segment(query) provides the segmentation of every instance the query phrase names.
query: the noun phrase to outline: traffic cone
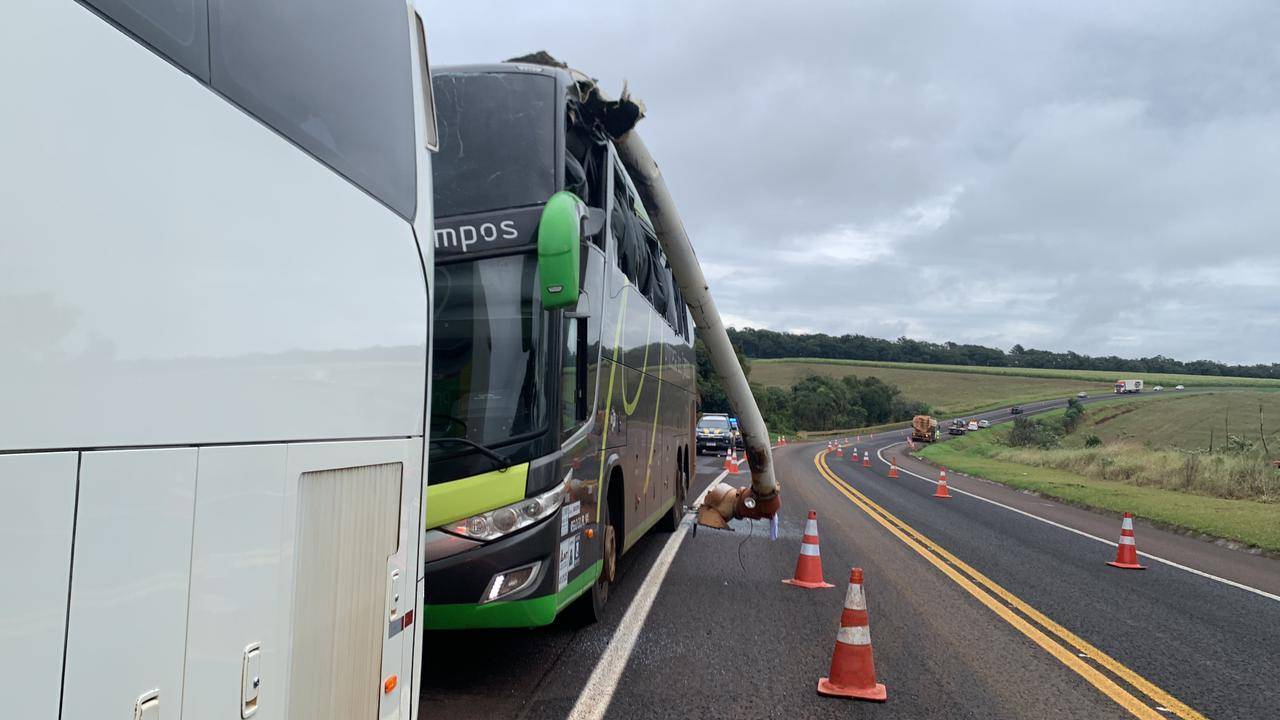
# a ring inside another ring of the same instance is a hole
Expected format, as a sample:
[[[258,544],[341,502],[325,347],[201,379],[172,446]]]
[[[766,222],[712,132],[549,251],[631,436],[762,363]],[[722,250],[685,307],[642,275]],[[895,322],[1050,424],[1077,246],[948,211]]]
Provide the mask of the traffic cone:
[[[841,446],[837,446],[836,451],[836,453],[837,457],[842,458],[843,456],[843,447]]]
[[[729,475],[739,475],[739,463],[737,462],[736,453],[731,450],[731,454],[728,459],[728,464],[727,471]]]
[[[945,468],[941,468],[936,490],[933,496],[936,498],[950,498],[950,496],[947,481],[947,476]]]
[[[1133,515],[1129,512],[1125,512],[1123,516],[1121,535],[1117,549],[1116,561],[1106,563],[1116,568],[1131,569],[1146,569],[1145,566],[1139,564],[1137,554],[1135,537],[1133,527]]]
[[[869,457],[869,452],[865,451],[864,450],[862,463],[862,467],[867,468],[871,468],[871,463]]]
[[[818,533],[815,511],[809,510],[803,538],[793,578],[782,580],[785,583],[811,589],[834,587],[824,581],[820,557]]]
[[[863,578],[861,568],[852,568],[850,579],[828,676],[820,678],[817,685],[819,695],[883,702],[888,698],[885,686],[876,682],[865,597],[862,587]]]
[[[896,464],[896,458],[891,457],[891,466],[888,473],[888,477],[893,479],[897,479],[899,477],[898,468]]]

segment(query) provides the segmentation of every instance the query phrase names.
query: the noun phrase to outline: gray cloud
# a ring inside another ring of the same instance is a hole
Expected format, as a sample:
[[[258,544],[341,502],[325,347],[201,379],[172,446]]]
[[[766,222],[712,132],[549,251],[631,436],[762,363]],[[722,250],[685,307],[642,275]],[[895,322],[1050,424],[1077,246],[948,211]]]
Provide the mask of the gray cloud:
[[[436,64],[485,62],[544,48],[619,91],[624,79],[649,108],[640,128],[673,189],[725,316],[736,323],[775,328],[1033,346],[1090,353],[1269,362],[1280,359],[1280,204],[1273,200],[1280,178],[1280,7],[1268,2],[956,3],[898,1],[796,4],[660,2],[593,7],[568,2],[427,4],[432,56]]]

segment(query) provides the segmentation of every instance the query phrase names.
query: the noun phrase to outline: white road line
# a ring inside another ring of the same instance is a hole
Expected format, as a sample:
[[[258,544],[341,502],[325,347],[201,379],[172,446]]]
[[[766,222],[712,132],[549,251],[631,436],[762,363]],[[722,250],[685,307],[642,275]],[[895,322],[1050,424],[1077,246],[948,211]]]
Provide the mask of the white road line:
[[[569,720],[597,720],[604,717],[658,592],[673,562],[675,555],[688,533],[691,524],[682,522],[675,532],[668,539],[655,562],[649,569],[636,594],[568,716]],[[729,472],[723,470],[698,496],[694,504],[700,506],[709,489],[724,479]]]
[[[950,491],[974,498],[1081,536],[1113,547],[1118,546],[1117,542],[1105,539],[1074,528],[959,488],[954,485],[949,485]],[[1138,555],[1193,574],[1249,592],[1280,603],[1280,596],[1228,579],[1205,572],[1164,558],[1139,551]],[[899,471],[936,485],[937,481],[913,472],[899,465]],[[898,442],[877,450],[877,457],[887,464],[882,454],[883,451],[904,443]]]

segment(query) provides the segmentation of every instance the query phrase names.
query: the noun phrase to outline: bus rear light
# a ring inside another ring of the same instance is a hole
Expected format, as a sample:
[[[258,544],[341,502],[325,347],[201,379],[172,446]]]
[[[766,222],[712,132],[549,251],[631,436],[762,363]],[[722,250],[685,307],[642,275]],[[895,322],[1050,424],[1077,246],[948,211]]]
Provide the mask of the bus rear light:
[[[482,604],[500,599],[525,589],[536,581],[541,562],[536,560],[535,562],[496,574],[491,580],[480,602]]]

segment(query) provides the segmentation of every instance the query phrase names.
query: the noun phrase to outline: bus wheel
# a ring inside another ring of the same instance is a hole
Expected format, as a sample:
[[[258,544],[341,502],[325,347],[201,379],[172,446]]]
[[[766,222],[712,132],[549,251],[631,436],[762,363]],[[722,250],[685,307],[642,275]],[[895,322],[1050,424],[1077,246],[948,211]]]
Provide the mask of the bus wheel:
[[[680,454],[678,454],[677,467],[675,482],[675,494],[673,506],[668,513],[658,523],[658,529],[663,532],[675,532],[683,519],[688,488],[688,474],[685,463],[679,460]]]
[[[601,531],[601,548],[602,568],[599,576],[588,592],[577,601],[574,613],[578,622],[583,625],[593,624],[602,620],[608,599],[610,587],[616,577],[617,569],[618,541],[616,524],[611,521],[609,503],[601,503],[601,514],[598,525]]]

